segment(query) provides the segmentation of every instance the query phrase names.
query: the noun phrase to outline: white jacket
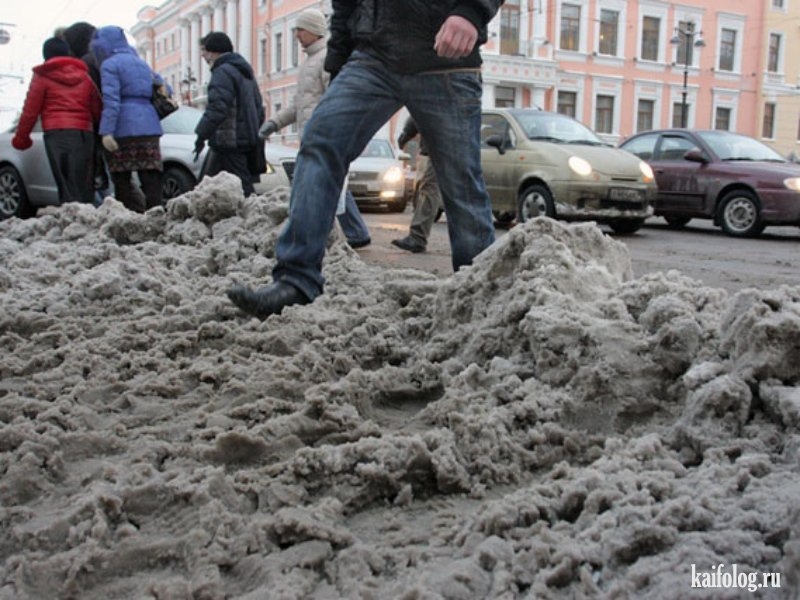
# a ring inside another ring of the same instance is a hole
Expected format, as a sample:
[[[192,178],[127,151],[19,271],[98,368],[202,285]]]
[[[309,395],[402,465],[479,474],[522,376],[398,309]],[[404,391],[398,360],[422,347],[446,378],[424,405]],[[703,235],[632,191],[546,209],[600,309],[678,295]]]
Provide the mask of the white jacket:
[[[274,116],[270,118],[280,129],[296,121],[300,136],[305,124],[330,83],[330,75],[324,69],[324,62],[327,51],[327,38],[323,37],[304,49],[307,57],[298,74],[297,87],[293,101],[291,105],[281,110]]]

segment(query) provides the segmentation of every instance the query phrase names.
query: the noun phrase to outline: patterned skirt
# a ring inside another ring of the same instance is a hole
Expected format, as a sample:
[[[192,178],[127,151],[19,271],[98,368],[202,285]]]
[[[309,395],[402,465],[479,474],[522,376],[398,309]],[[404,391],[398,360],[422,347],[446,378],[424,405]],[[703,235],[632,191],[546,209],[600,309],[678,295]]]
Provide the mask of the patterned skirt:
[[[160,149],[159,136],[136,136],[116,139],[120,149],[114,152],[106,152],[105,155],[109,171],[113,173],[118,172],[129,172],[143,170],[163,170]]]

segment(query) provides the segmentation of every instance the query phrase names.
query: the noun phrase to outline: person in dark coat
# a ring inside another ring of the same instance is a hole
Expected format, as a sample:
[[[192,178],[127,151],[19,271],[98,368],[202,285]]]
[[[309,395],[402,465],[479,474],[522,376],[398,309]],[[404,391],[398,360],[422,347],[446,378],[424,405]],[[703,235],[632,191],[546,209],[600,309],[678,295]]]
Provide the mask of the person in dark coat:
[[[162,186],[161,175],[163,168],[160,150],[160,137],[163,133],[160,120],[151,102],[154,85],[162,85],[163,81],[138,55],[128,43],[124,32],[119,26],[105,26],[95,32],[90,47],[100,66],[103,102],[102,116],[98,131],[107,152],[105,156],[114,186],[115,197],[129,209],[139,212],[162,205]],[[144,195],[144,206],[133,188],[132,173],[137,172]]]
[[[195,157],[199,156],[207,141],[210,149],[203,175],[213,176],[223,171],[232,173],[240,178],[245,197],[255,193],[253,184],[266,169],[263,141],[259,137],[258,132],[265,118],[265,110],[252,67],[240,54],[234,52],[230,38],[223,32],[211,32],[200,40],[201,54],[211,68],[211,75],[207,90],[208,104],[196,128]]]
[[[322,268],[327,239],[335,218],[336,204],[350,163],[357,157],[376,132],[405,105],[426,142],[436,173],[446,214],[454,271],[471,264],[474,258],[494,242],[495,236],[491,206],[480,165],[480,138],[482,90],[480,45],[487,41],[487,27],[504,0],[333,0],[329,43],[324,67],[333,80],[304,128],[292,183],[289,218],[278,239],[271,283],[258,289],[237,285],[228,290],[229,299],[244,312],[263,319],[291,305],[309,303],[323,293],[324,279]]]
[[[102,89],[101,85],[99,64],[90,50],[90,43],[97,28],[88,22],[77,22],[67,27],[62,29],[60,36],[69,46],[71,55],[84,61],[89,70],[89,74],[98,90]],[[95,151],[93,158],[94,187],[102,199],[108,191],[110,184],[107,169],[104,158],[102,140],[100,136],[96,134],[95,145]]]
[[[94,152],[94,128],[101,115],[100,95],[90,78],[86,65],[80,60],[70,56],[68,44],[59,38],[49,38],[43,45],[44,63],[33,68],[33,76],[12,143],[13,147],[19,150],[25,150],[33,145],[30,134],[37,120],[41,117],[44,142],[49,163],[57,186],[60,203],[69,202],[93,203],[94,192],[91,170],[86,168]]]

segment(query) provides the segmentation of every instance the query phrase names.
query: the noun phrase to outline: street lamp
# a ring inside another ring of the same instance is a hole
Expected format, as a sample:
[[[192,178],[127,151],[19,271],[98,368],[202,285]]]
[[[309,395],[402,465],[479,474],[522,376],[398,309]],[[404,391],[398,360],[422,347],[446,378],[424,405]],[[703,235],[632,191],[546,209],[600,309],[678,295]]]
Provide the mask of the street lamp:
[[[670,43],[677,46],[684,43],[684,66],[683,77],[682,100],[681,125],[683,128],[687,128],[687,102],[689,65],[692,60],[692,47],[704,47],[705,43],[702,37],[702,31],[695,32],[695,22],[687,22],[682,26],[675,27],[675,35],[671,38]]]
[[[180,81],[182,98],[188,106],[192,106],[192,100],[193,92],[197,79],[193,75],[191,67],[187,65],[186,73],[186,77]]]

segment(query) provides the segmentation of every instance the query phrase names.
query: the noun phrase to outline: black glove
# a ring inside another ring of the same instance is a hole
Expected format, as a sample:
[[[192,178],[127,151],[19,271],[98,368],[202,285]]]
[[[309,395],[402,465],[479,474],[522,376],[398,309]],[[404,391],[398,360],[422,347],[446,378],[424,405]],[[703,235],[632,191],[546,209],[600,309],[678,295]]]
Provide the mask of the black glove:
[[[270,136],[278,131],[278,127],[276,123],[271,120],[267,120],[262,126],[259,131],[259,137],[262,139],[266,139]]]
[[[205,147],[205,139],[198,137],[195,142],[194,149],[195,150],[194,155],[194,161],[196,162],[199,158],[199,156]]]
[[[398,149],[403,150],[405,145],[407,144],[410,139],[410,135],[409,137],[406,132],[402,132],[398,138],[397,141]]]

